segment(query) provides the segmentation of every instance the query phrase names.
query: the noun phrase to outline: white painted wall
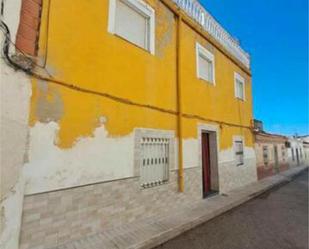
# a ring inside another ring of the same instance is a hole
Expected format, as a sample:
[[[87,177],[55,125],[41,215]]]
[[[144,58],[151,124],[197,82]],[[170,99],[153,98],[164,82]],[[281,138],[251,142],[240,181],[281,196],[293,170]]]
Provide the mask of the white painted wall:
[[[303,165],[305,161],[303,144],[301,139],[299,138],[291,137],[289,138],[290,146],[292,147],[288,148],[288,159],[290,166],[297,166],[296,149],[298,149],[299,155],[299,159],[300,165]],[[294,160],[292,160],[292,149],[294,149]],[[302,157],[300,157],[300,150],[302,150]]]
[[[305,165],[308,166],[309,166],[309,144],[308,146],[309,140],[309,135],[301,138],[302,142],[304,142],[308,143],[306,144],[303,143],[303,145],[305,156]]]
[[[26,182],[25,194],[31,194],[38,193],[88,184],[138,176],[140,173],[135,171],[134,159],[136,130],[124,137],[113,137],[109,136],[104,124],[95,130],[92,137],[82,137],[69,149],[61,149],[54,143],[57,139],[57,135],[59,128],[58,124],[54,122],[44,123],[37,122],[30,130],[30,134],[29,151],[28,155],[29,161],[24,168],[24,174]],[[256,181],[256,175],[255,156],[254,149],[250,147],[244,147],[245,165],[241,166],[236,166],[234,149],[232,148],[219,152],[217,156],[218,159],[220,190],[227,191],[242,186],[251,182]],[[184,168],[201,167],[201,142],[200,138],[183,139],[183,148]],[[174,147],[171,160],[170,170],[178,169],[177,139],[174,139]],[[219,149],[219,133],[217,133],[217,152]],[[212,127],[205,125],[199,127],[210,129]],[[216,126],[212,131],[219,131]]]
[[[29,103],[31,92],[30,80],[23,72],[17,72],[7,65],[1,57],[0,62],[0,157],[0,249],[18,249],[20,225],[22,212],[22,205],[24,193],[24,182],[22,174],[22,166],[24,162],[26,147],[27,147]],[[4,0],[4,13],[1,17],[9,28],[11,35],[11,39],[15,44],[16,33],[18,28],[21,0]],[[4,40],[4,36],[1,31],[1,51]],[[13,53],[15,49],[11,46],[10,52]]]
[[[26,181],[26,188],[25,193],[30,194],[48,191],[99,182],[131,177],[134,175],[134,150],[134,133],[124,137],[114,138],[108,137],[108,134],[103,125],[95,130],[92,137],[80,138],[71,149],[61,149],[53,143],[57,138],[58,124],[54,122],[44,124],[38,122],[30,131],[29,156],[29,161],[24,168],[24,173]]]
[[[225,150],[220,152],[219,157],[219,174],[220,192],[225,193],[237,188],[239,188],[251,183],[257,181],[257,175],[256,162],[255,151],[253,147],[248,147],[244,146],[244,165],[236,166],[235,156],[234,149],[232,148]]]
[[[16,72],[4,64],[3,60],[0,60],[1,73],[0,74],[0,99],[1,107],[0,136],[0,172],[1,186],[0,190],[1,204],[1,216],[0,214],[1,223],[0,248],[17,248],[21,214],[22,210],[23,188],[24,185],[21,173],[24,161],[26,149],[28,132],[28,116],[29,102],[31,93],[30,82],[29,78],[24,74],[20,72]]]
[[[3,19],[9,28],[10,29],[11,39],[14,44],[16,40],[16,36],[18,28],[20,15],[21,5],[22,0],[4,0],[4,11],[2,19]]]

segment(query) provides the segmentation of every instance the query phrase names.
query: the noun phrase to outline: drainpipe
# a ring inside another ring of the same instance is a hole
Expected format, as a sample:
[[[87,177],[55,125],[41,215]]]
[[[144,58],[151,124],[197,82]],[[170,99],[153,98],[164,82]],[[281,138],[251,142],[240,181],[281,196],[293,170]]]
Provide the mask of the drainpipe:
[[[183,159],[183,153],[182,132],[182,105],[181,98],[182,100],[181,89],[181,73],[180,69],[181,61],[181,42],[180,44],[181,38],[181,31],[182,17],[179,15],[177,15],[177,27],[176,48],[176,71],[177,73],[176,78],[176,82],[177,104],[177,122],[178,144],[178,160],[179,168],[178,170],[179,192],[183,192],[184,190],[184,178]]]

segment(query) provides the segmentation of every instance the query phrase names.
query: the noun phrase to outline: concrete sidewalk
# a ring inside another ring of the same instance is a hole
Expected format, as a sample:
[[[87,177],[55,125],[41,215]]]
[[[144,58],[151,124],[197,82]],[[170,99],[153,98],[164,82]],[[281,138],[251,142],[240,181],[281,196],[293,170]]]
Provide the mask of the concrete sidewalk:
[[[158,217],[127,224],[123,226],[104,231],[101,233],[78,240],[64,244],[55,248],[60,249],[122,249],[126,248],[131,249],[141,249],[152,248],[161,244],[192,228],[209,220],[257,196],[274,187],[292,180],[292,178],[308,168],[304,166],[298,166],[274,176],[266,178],[262,180],[249,185],[243,188],[235,190],[229,193],[214,196],[189,205],[178,211],[176,206],[174,212],[166,216]]]

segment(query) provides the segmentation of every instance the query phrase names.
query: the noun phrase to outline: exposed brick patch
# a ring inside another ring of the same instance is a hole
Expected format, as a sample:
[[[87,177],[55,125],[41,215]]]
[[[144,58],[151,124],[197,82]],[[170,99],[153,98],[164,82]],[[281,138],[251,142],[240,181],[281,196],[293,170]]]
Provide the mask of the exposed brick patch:
[[[16,45],[18,49],[27,54],[32,56],[36,56],[38,47],[39,30],[41,14],[42,4],[42,0],[22,0],[22,4],[21,8],[20,19],[18,30],[16,37]]]

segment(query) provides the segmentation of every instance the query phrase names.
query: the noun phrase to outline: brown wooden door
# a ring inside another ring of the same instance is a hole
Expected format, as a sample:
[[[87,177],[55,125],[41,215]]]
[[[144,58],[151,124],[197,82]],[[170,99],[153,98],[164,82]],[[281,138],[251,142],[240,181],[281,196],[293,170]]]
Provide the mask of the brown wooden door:
[[[211,183],[210,178],[211,180],[210,173],[211,175],[210,168],[210,157],[209,138],[209,134],[207,133],[202,133],[202,163],[203,181],[203,197],[205,198],[209,193],[211,190]]]

